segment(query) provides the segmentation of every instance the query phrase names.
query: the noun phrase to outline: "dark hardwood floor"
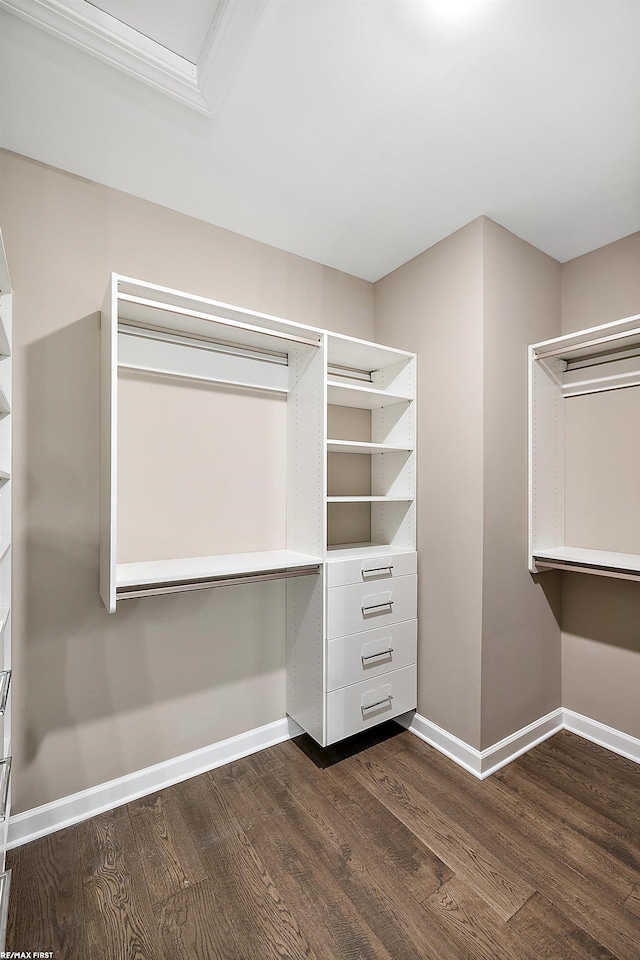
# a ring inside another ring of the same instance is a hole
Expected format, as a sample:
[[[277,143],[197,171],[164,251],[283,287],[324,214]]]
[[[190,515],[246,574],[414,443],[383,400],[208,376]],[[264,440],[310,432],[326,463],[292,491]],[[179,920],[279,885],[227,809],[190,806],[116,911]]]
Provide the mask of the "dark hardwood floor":
[[[55,960],[179,960],[266,960],[270,958],[324,960],[640,960],[640,767],[567,732],[560,733],[482,783],[406,731],[393,724],[324,752],[303,736],[11,851],[8,864],[13,870],[7,950],[54,951]]]

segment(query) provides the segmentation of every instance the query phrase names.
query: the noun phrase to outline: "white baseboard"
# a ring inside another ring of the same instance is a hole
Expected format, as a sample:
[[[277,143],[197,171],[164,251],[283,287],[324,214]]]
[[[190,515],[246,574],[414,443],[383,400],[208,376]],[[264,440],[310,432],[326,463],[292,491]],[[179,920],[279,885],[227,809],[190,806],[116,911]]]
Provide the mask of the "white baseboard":
[[[225,740],[74,794],[12,816],[9,823],[7,849],[13,848],[89,818],[103,812],[289,739],[304,732],[289,716],[281,720],[259,727]]]
[[[563,709],[559,708],[554,711],[526,726],[481,752],[481,780],[489,776],[515,759],[563,729],[564,724]]]
[[[640,763],[640,740],[616,729],[565,708],[564,713],[564,728],[584,738],[637,763]]]
[[[10,817],[7,848],[13,848],[116,807],[301,734],[303,729],[289,717],[282,719],[220,742]],[[481,752],[418,713],[409,713],[395,719],[409,731],[438,750],[479,779],[484,779],[563,728],[640,764],[640,740],[613,728],[567,709],[559,708]]]
[[[409,714],[399,718],[399,722],[411,732],[440,751],[479,779],[484,779],[546,739],[564,728],[564,712],[561,707],[517,731],[483,751],[479,751],[429,720],[419,714]]]
[[[476,749],[418,713],[409,713],[396,718],[397,722],[419,738],[429,744],[477,777],[481,778],[481,753]]]

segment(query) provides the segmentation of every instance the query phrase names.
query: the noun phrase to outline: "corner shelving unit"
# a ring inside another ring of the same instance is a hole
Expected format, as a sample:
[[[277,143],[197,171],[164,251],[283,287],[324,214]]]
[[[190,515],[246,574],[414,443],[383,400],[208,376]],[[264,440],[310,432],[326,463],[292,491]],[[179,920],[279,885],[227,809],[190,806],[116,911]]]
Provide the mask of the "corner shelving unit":
[[[0,233],[0,740],[3,752],[0,761],[0,952],[4,949],[8,909],[8,903],[11,871],[5,870],[7,835],[11,803],[11,714],[10,710],[11,652],[11,516],[12,419],[11,414],[12,392],[12,298],[11,287],[2,237]]]
[[[640,579],[640,542],[637,553],[625,553],[591,548],[588,543],[566,544],[565,521],[565,403],[572,398],[616,390],[640,387],[640,314],[628,318],[529,346],[529,569],[534,574],[551,568],[633,580]]]

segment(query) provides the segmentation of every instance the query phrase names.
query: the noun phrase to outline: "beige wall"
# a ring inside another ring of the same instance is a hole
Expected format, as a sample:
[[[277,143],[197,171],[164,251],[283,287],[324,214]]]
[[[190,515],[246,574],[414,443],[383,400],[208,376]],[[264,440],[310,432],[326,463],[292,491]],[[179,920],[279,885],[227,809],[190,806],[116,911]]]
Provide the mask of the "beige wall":
[[[569,574],[562,575],[563,639],[559,645],[557,574],[531,578],[526,569],[526,343],[559,334],[559,302],[564,333],[640,311],[640,234],[560,267],[555,262],[482,217],[373,285],[137,199],[8,153],[0,153],[0,216],[15,292],[14,408],[14,807],[15,813],[239,733],[284,716],[284,630],[280,584],[255,585],[127,602],[111,617],[98,600],[99,309],[111,270],[368,339],[419,352],[418,530],[420,553],[419,712],[480,750],[561,704],[639,737],[640,591],[635,583]]]
[[[109,616],[98,598],[99,355],[99,311],[112,271],[365,338],[373,336],[373,296],[370,284],[193,219],[9,153],[0,153],[0,217],[14,289],[14,563],[13,810],[18,812],[220,740],[285,716],[284,641],[280,584],[264,584],[131,601]]]
[[[478,219],[375,284],[376,338],[383,343],[418,352],[418,459],[417,470],[419,571],[418,712],[471,745],[479,749],[481,713],[480,695],[482,610],[483,446],[482,292],[483,288],[482,240],[484,223]]]
[[[527,567],[527,344],[559,335],[560,264],[486,218],[483,222],[484,282],[483,298],[484,330],[483,376],[484,384],[484,436],[483,457],[484,481],[482,667],[482,749],[486,748],[561,706],[561,660],[559,594],[559,578],[554,573],[532,578]]]
[[[558,578],[532,579],[527,568],[527,344],[559,333],[560,265],[484,217],[480,218],[376,284],[376,338],[419,352],[418,465],[418,528],[420,567],[419,632],[419,712],[475,748],[482,750],[561,705]]]
[[[564,707],[640,738],[640,587],[639,583],[577,574],[562,574],[562,667]],[[587,399],[571,411],[572,440],[567,471],[569,485],[582,492],[584,512],[588,511],[588,497],[598,495],[598,515],[569,516],[571,536],[581,536],[616,537],[617,549],[640,551],[637,541],[639,510],[637,476],[618,476],[607,468],[607,451],[613,458],[617,442],[631,468],[637,463],[639,435],[637,389]],[[640,313],[640,232],[562,265],[562,333],[566,333]],[[603,412],[617,413],[618,422],[607,430]],[[598,442],[601,458],[588,462],[589,453]],[[604,502],[601,495],[603,490],[609,494]],[[594,409],[596,400],[605,401]]]

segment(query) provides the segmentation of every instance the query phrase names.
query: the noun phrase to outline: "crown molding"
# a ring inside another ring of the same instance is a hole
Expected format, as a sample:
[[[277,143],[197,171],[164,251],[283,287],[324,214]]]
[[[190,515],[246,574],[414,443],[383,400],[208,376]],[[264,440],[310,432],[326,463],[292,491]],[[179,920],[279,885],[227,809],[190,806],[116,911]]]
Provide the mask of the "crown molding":
[[[202,56],[196,65],[84,0],[0,0],[0,7],[165,94],[207,116],[212,115],[211,103],[218,109],[233,72],[267,0],[220,0],[204,44]],[[202,76],[213,89],[208,103],[202,91]]]
[[[198,88],[203,91],[211,114],[215,115],[220,107],[245,50],[261,16],[266,7],[268,0],[218,0],[218,5],[198,60],[197,69]]]

